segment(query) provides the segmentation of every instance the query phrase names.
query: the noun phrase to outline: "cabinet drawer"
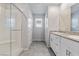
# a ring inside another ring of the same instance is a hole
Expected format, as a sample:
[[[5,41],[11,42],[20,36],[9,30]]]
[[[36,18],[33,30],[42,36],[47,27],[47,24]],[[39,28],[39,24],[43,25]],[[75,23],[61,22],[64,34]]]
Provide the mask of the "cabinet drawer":
[[[61,47],[64,46],[66,47],[64,47],[66,51],[67,49],[69,51],[71,56],[78,56],[79,54],[79,43],[71,40],[70,39],[66,39],[64,37],[61,41]]]
[[[54,44],[53,46],[52,44],[52,48],[55,54],[58,55],[59,53],[59,47]]]
[[[79,56],[79,43],[71,40],[68,40],[70,48],[71,55],[74,56]]]

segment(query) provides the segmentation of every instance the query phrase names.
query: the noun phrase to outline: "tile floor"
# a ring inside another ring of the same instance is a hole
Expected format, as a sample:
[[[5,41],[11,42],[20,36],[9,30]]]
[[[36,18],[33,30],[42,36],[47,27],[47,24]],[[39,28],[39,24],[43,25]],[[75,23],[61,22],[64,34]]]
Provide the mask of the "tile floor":
[[[20,55],[23,56],[50,56],[50,54],[47,47],[46,46],[44,42],[33,42],[29,50],[25,51]]]

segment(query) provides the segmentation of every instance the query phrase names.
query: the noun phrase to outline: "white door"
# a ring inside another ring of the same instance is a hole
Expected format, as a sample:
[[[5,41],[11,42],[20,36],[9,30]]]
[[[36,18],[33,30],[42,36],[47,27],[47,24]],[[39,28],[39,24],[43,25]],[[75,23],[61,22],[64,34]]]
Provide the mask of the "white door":
[[[33,41],[44,41],[44,26],[45,28],[44,23],[44,17],[35,17],[33,20]]]

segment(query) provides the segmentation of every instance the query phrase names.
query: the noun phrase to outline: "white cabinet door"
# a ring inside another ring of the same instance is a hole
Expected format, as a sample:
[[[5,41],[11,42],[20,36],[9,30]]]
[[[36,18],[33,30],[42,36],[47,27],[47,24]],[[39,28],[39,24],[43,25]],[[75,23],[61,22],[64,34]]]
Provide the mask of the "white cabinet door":
[[[61,54],[59,55],[64,56],[70,56],[70,48],[69,44],[68,39],[61,37]]]
[[[69,56],[78,56],[79,54],[79,43],[68,39],[62,38],[61,41],[61,55],[63,55],[66,56],[64,55]]]
[[[53,48],[53,43],[54,35],[52,33],[50,36],[50,47]]]
[[[69,55],[74,56],[79,56],[79,42],[76,42],[71,40],[67,40],[67,42],[69,45],[69,50],[71,54]]]
[[[61,37],[61,45],[60,50],[61,48],[60,52],[61,51],[60,55],[62,56],[66,56],[66,40],[65,39]]]
[[[56,55],[59,56],[60,54],[60,36],[55,36],[55,40],[54,38],[55,41],[54,42],[56,46],[56,49],[55,49],[57,53]]]
[[[50,40],[51,42],[50,41],[51,47],[54,51],[56,55],[59,55],[60,47],[60,37],[56,35],[52,34],[51,36],[52,36]]]

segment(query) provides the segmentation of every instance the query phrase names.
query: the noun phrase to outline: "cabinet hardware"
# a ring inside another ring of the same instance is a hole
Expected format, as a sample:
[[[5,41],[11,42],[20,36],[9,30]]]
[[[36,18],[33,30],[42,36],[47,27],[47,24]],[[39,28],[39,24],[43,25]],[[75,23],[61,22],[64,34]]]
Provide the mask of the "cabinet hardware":
[[[70,51],[66,49],[66,56],[70,56],[71,54],[71,52]]]

